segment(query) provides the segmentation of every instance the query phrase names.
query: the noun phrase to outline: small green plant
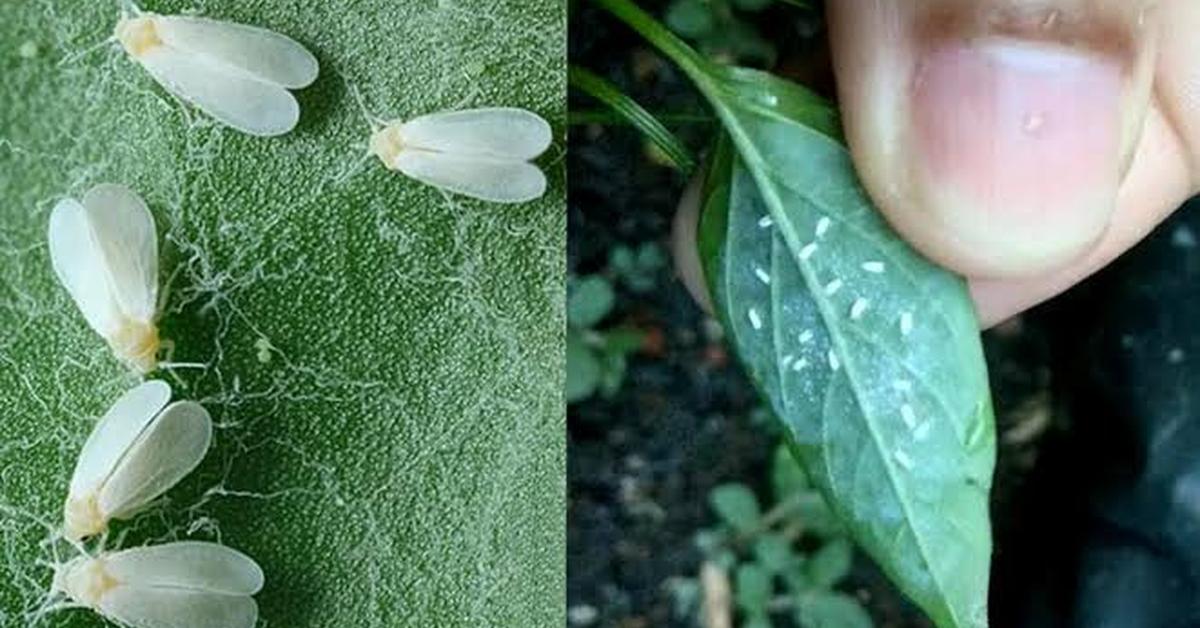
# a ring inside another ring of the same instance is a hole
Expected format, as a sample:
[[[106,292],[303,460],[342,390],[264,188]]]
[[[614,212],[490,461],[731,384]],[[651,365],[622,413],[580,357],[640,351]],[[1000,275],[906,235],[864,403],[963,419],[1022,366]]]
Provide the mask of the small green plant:
[[[627,288],[633,292],[643,294],[653,291],[658,284],[658,273],[667,266],[666,254],[657,242],[646,242],[635,247],[619,245],[612,249],[609,256],[609,271]]]
[[[567,342],[567,367],[565,393],[568,404],[581,401],[598,393],[607,398],[616,393],[624,379],[628,355],[636,351],[643,343],[643,333],[628,326],[602,330],[596,328],[612,311],[615,301],[615,293],[612,282],[602,274],[568,278],[567,317],[568,321]]]
[[[707,561],[723,571],[731,580],[732,604],[743,628],[764,628],[776,625],[797,625],[803,628],[871,628],[874,622],[856,598],[837,589],[851,571],[854,547],[819,492],[813,487],[785,445],[779,445],[771,465],[771,496],[774,503],[764,510],[754,492],[745,484],[731,483],[715,487],[709,494],[709,503],[719,522],[715,527],[698,531],[695,541]],[[690,579],[677,579],[672,586],[678,614],[695,615],[703,602],[700,583]]]

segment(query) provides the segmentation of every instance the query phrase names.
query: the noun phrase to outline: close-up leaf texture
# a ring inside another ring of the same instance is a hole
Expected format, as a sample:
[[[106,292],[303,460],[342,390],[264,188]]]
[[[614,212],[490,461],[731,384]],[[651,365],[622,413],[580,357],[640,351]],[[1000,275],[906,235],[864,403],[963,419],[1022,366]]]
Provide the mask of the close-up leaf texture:
[[[373,116],[396,120],[460,107],[524,107],[548,119],[560,139],[565,126],[565,3],[552,0],[299,1],[295,0],[163,0],[140,7],[160,14],[192,14],[267,28],[292,37],[318,56],[322,75],[311,87],[296,92],[303,113],[297,130],[280,138],[259,139],[225,128],[173,97],[108,39],[120,15],[118,3],[32,0],[0,4],[0,477],[0,627],[31,625],[50,588],[51,535],[59,524],[72,466],[94,422],[136,379],[87,325],[51,270],[45,233],[52,206],[103,182],[126,184],[144,198],[157,223],[162,254],[162,333],[177,368],[154,373],[173,385],[176,398],[200,401],[214,417],[214,444],[199,468],[148,510],[112,527],[108,548],[187,539],[220,542],[252,556],[265,570],[260,625],[303,627],[380,626],[543,626],[564,624],[563,428],[565,197],[561,139],[538,162],[550,178],[550,192],[536,202],[504,207],[445,194],[363,159],[370,128],[355,91]],[[107,625],[97,614],[77,608],[45,614],[36,625],[78,628]]]

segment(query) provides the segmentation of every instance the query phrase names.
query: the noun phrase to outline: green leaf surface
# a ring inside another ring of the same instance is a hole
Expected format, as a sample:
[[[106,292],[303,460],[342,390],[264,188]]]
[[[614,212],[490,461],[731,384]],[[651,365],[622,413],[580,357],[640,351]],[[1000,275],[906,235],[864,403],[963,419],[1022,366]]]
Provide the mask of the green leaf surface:
[[[711,65],[627,0],[597,0],[652,41],[689,75],[716,111],[730,137],[713,159],[700,237],[707,278],[731,342],[765,398],[789,430],[795,452],[857,542],[881,565],[895,583],[944,628],[986,626],[991,544],[988,498],[995,455],[994,421],[976,317],[963,281],[919,256],[892,231],[872,205],[858,181],[833,108],[803,88],[763,72]]]
[[[758,616],[766,613],[772,594],[772,578],[770,573],[756,564],[750,563],[739,566],[735,575],[735,597],[738,607],[750,616]]]
[[[597,355],[575,331],[568,331],[566,349],[566,365],[565,398],[568,403],[573,403],[590,397],[596,392],[602,377],[602,365]]]
[[[471,106],[518,106],[547,117],[561,137],[565,122],[565,3],[546,0],[455,0],[451,2],[244,0],[143,0],[144,9],[170,14],[185,11],[277,30],[307,45],[321,61],[321,78],[297,94],[304,115],[297,130],[279,139],[251,138],[221,127],[170,97],[119,50],[103,43],[118,19],[117,2],[31,0],[0,4],[0,477],[0,626],[24,626],[50,585],[50,549],[40,544],[59,520],[69,474],[95,418],[135,382],[88,327],[51,271],[44,239],[50,208],[100,182],[126,183],[144,197],[157,221],[163,253],[162,283],[169,284],[161,331],[175,346],[173,360],[206,365],[157,375],[173,383],[177,396],[203,402],[218,424],[213,447],[201,466],[147,513],[115,526],[108,547],[181,539],[217,540],[252,555],[264,568],[267,587],[257,596],[264,625],[303,628],[357,626],[564,626],[563,425],[565,222],[561,140],[539,162],[551,179],[550,194],[537,202],[505,207],[450,196],[361,160],[369,130],[350,90],[356,87],[373,114],[390,119]],[[51,613],[38,625],[79,628],[108,625],[92,612],[78,609]]]
[[[757,104],[732,100],[729,127],[741,136],[739,156],[730,151],[716,161],[702,227],[702,256],[718,308],[739,355],[776,413],[789,426],[795,451],[854,536],[906,592],[942,626],[985,626],[991,545],[987,500],[994,460],[994,429],[987,380],[973,309],[961,281],[925,261],[894,236],[866,199],[854,176],[847,152],[838,141],[806,124],[803,112],[783,108],[773,113]]]
[[[710,493],[710,504],[722,521],[737,531],[742,532],[752,531],[758,526],[761,519],[761,510],[755,494],[745,484],[731,483],[715,487]]]
[[[615,294],[610,282],[602,276],[596,275],[591,275],[572,282],[567,298],[567,314],[570,325],[577,329],[588,329],[598,324],[612,311],[615,300]]]
[[[859,602],[854,598],[842,593],[815,591],[801,596],[797,604],[796,621],[803,628],[872,628],[874,624],[870,616]]]
[[[832,588],[848,575],[852,567],[853,555],[853,548],[849,542],[844,539],[838,539],[825,544],[812,555],[806,564],[809,580],[814,586],[827,589]]]
[[[755,559],[764,569],[773,574],[779,574],[799,563],[801,558],[792,551],[792,543],[787,539],[777,534],[764,534],[755,541],[753,548]]]
[[[778,501],[784,501],[795,496],[800,493],[812,490],[807,476],[803,469],[785,444],[780,444],[776,449],[772,457],[771,466],[771,484],[774,497]]]

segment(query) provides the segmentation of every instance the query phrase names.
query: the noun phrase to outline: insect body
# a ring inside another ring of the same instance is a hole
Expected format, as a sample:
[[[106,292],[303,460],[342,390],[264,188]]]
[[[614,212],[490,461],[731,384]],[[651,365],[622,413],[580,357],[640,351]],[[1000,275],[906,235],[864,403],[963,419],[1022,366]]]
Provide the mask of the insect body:
[[[199,542],[175,542],[77,558],[57,568],[54,578],[55,591],[119,624],[133,628],[254,628],[259,610],[252,596],[262,588],[264,577],[260,568],[252,559],[237,551],[218,544]]]
[[[195,402],[178,402],[167,405],[171,395],[170,387],[162,381],[148,381],[124,394],[98,422],[84,445],[75,467],[64,509],[64,533],[67,538],[77,540],[105,531],[110,520],[129,517],[174,485],[198,465],[209,447],[212,433],[211,420],[206,410]]]
[[[153,219],[143,201],[129,189],[118,185],[102,184],[89,191],[81,203],[72,199],[62,200],[54,209],[50,218],[48,238],[52,264],[60,280],[71,295],[90,326],[106,340],[116,355],[138,371],[145,373],[155,369],[160,342],[156,325],[158,257],[157,238]]]
[[[318,77],[318,62],[308,50],[290,38],[268,30],[234,23],[191,17],[142,13],[125,17],[116,27],[115,36],[130,56],[145,68],[166,89],[232,128],[254,136],[276,136],[292,131],[299,119],[299,104],[288,90],[308,86]]]
[[[370,141],[370,151],[388,167],[424,183],[478,199],[500,203],[518,203],[540,198],[546,191],[546,176],[529,161],[543,153],[551,144],[552,134],[549,124],[537,114],[518,108],[486,108],[430,114],[407,121],[393,121],[376,130]]]

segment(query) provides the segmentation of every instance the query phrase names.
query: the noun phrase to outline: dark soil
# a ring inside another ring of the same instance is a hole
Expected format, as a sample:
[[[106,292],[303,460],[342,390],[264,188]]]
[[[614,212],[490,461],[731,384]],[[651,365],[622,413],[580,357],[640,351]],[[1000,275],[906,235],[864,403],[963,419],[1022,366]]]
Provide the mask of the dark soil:
[[[649,627],[689,625],[673,617],[668,584],[672,578],[697,575],[701,557],[693,544],[694,533],[715,523],[706,500],[712,486],[735,480],[765,489],[766,466],[777,439],[772,429],[750,418],[760,401],[723,342],[715,325],[693,302],[682,284],[666,269],[650,295],[619,291],[616,311],[610,322],[632,324],[652,334],[648,350],[632,358],[626,382],[615,398],[574,404],[569,411],[568,603],[576,625]],[[657,241],[667,248],[674,210],[686,180],[650,157],[640,136],[628,127],[591,125],[572,128],[569,157],[570,197],[569,257],[572,273],[586,274],[603,270],[611,247]],[[1064,419],[1052,409],[1045,325],[1029,317],[1009,323],[985,336],[1001,438],[1001,452],[994,493],[998,546],[1002,552],[1012,513],[1012,495],[1021,490],[1037,460],[1039,440]],[[686,80],[618,23],[586,5],[578,5],[570,23],[572,63],[607,77],[654,112],[706,112]],[[897,628],[929,626],[866,559],[859,559],[849,590],[865,600],[878,626]],[[713,129],[695,124],[679,131],[692,148],[704,147]],[[572,110],[599,108],[584,96],[573,95]],[[822,75],[800,60],[796,74]],[[811,42],[806,46],[818,63],[824,54]]]

